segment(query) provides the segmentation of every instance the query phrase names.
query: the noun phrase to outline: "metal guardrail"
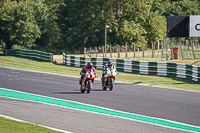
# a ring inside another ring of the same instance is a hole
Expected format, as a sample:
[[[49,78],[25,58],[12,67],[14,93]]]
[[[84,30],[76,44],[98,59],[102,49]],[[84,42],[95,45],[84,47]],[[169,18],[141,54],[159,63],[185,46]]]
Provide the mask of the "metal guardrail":
[[[6,50],[6,51],[5,55],[8,56],[14,56],[18,57],[25,58],[29,59],[34,60],[45,62],[53,62],[53,53],[49,53],[35,50],[30,50],[16,49],[12,49],[10,50]]]
[[[86,57],[82,57],[74,56],[63,54],[63,64],[70,66],[79,67],[83,67],[85,66],[87,62],[92,62],[95,68],[98,69],[102,69],[104,64],[108,62],[108,61],[112,61],[112,63],[116,66],[117,70],[118,71],[132,73],[136,74],[155,75],[171,77],[183,78],[191,80],[196,82],[200,82],[200,67],[199,67],[192,65],[177,63],[158,62],[154,62],[138,61],[122,59],[106,58],[102,58],[96,57],[98,58]]]

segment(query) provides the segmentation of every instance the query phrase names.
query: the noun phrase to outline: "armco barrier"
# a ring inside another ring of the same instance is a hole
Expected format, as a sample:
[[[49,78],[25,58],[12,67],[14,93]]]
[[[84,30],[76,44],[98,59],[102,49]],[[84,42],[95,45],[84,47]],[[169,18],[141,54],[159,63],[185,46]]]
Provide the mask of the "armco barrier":
[[[5,55],[8,56],[14,56],[24,58],[35,60],[45,62],[53,62],[53,55],[54,54],[45,52],[34,50],[30,50],[16,49],[12,49],[10,50],[6,50],[6,51]]]
[[[97,57],[97,58],[86,57],[82,57],[74,56],[63,54],[63,64],[70,66],[79,67],[83,67],[88,62],[92,62],[95,68],[98,69],[102,69],[104,64],[108,61],[112,61],[112,63],[116,66],[117,70],[117,71],[126,72],[137,74],[155,75],[171,77],[183,78],[195,81],[196,82],[200,82],[200,67],[199,67],[192,65],[177,63],[158,62],[154,62],[138,61],[122,59],[104,58]]]

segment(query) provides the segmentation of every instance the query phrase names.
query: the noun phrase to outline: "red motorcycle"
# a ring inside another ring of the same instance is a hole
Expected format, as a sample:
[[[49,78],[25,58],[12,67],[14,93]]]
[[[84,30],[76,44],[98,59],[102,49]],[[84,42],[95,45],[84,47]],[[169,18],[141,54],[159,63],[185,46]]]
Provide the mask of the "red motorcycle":
[[[90,93],[91,88],[92,90],[92,85],[94,81],[94,80],[96,77],[96,76],[93,70],[91,69],[85,72],[87,73],[85,73],[80,89],[82,94],[83,93],[86,91],[88,93]]]

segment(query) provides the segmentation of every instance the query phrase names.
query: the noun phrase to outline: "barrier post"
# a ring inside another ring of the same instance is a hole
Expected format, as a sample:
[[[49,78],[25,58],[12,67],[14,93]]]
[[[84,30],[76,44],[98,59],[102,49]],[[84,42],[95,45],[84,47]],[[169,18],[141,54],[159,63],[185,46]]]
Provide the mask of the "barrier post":
[[[110,58],[112,58],[112,47],[110,43]]]
[[[84,46],[84,57],[86,57],[86,48]]]
[[[126,45],[126,59],[128,57],[127,52],[127,42]]]
[[[97,58],[97,46],[95,46],[95,50],[96,56]]]
[[[152,41],[152,58],[154,58],[154,43]]]
[[[194,60],[196,60],[194,50],[194,42],[192,41],[191,40],[192,50]]]

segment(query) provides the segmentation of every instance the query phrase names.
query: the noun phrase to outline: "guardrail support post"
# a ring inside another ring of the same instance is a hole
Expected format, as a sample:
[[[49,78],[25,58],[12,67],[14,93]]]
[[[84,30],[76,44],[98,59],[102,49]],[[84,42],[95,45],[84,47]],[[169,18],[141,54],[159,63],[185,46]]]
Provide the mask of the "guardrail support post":
[[[152,58],[154,58],[154,43],[152,41]]]
[[[128,57],[127,52],[127,42],[126,45],[126,59]]]
[[[118,54],[118,58],[120,58],[120,48],[119,44],[117,44]]]
[[[194,60],[196,60],[194,50],[194,42],[192,41],[191,40],[192,50]]]
[[[84,57],[86,57],[86,48],[84,46]]]
[[[143,44],[143,59],[144,57],[144,42]]]
[[[182,49],[182,45],[180,41],[179,43],[181,52],[182,58],[183,61],[184,59],[183,50]]]
[[[110,58],[112,58],[112,47],[110,43]]]
[[[51,53],[50,56],[50,60],[53,64],[54,61],[53,60],[53,53]]]
[[[97,58],[97,46],[95,46],[95,50],[96,56]]]

